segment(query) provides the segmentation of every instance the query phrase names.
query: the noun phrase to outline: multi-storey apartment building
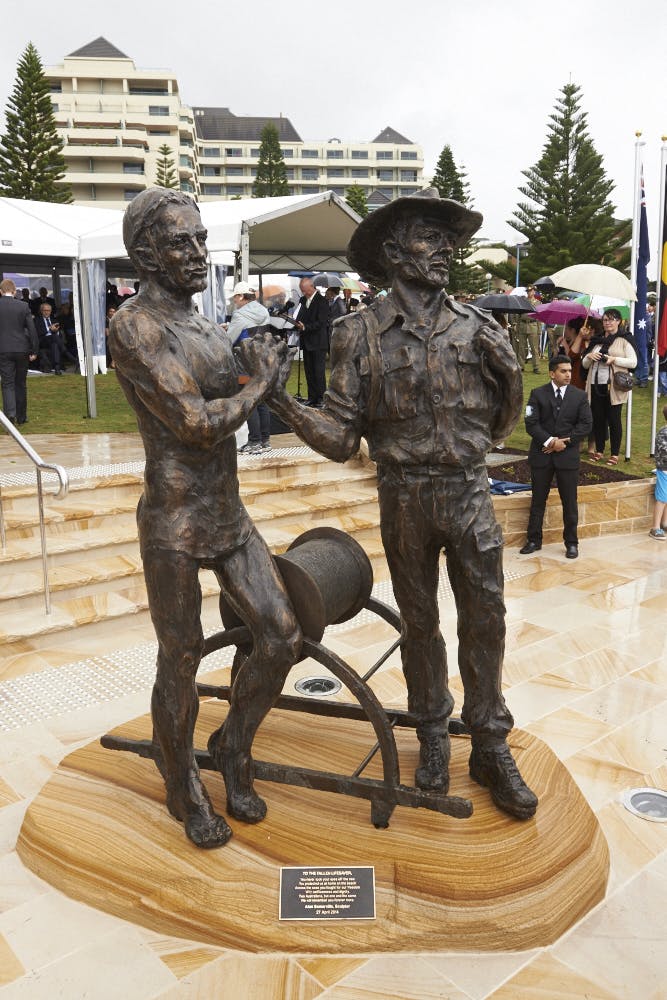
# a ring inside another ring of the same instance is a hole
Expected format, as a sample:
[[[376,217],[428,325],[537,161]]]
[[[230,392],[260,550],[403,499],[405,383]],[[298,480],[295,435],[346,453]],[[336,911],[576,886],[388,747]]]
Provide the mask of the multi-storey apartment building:
[[[159,146],[169,145],[182,189],[195,195],[199,194],[194,121],[191,109],[181,103],[176,76],[169,71],[137,70],[133,61],[102,37],[65,57],[63,65],[45,68],[45,74],[51,85],[53,107],[58,130],[63,139],[66,168],[65,180],[71,185],[75,204],[94,204],[104,207],[122,207],[141,190],[155,183]]]
[[[177,77],[168,70],[138,70],[132,60],[102,37],[66,56],[62,65],[45,68],[51,87],[56,124],[63,139],[67,182],[71,185],[75,203],[121,208],[143,188],[155,183],[160,146],[168,145],[181,189],[202,200],[250,197],[258,163],[261,132],[268,121],[276,125],[287,170],[290,195],[331,190],[344,197],[351,184],[362,186],[372,209],[400,195],[412,193],[423,186],[423,150],[391,128],[386,128],[370,142],[356,142],[334,138],[324,141],[303,140],[288,118],[237,116],[227,108],[190,107],[181,102]]]

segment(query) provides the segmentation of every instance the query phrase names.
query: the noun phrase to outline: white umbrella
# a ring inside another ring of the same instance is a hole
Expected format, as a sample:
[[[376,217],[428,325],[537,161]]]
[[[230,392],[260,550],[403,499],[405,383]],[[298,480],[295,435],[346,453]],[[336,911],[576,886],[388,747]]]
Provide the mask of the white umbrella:
[[[600,295],[628,301],[636,301],[635,291],[631,283],[623,273],[612,267],[594,264],[581,264],[567,267],[556,272],[550,276],[556,286],[592,295]]]

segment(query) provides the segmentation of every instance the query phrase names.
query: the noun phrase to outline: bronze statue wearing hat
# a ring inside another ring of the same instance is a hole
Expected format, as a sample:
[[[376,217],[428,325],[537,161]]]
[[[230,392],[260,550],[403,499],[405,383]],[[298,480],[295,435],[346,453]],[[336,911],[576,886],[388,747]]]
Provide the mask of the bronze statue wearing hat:
[[[348,260],[365,280],[392,288],[388,295],[364,311],[341,318],[333,325],[330,384],[321,410],[306,409],[285,392],[286,366],[270,395],[271,406],[309,444],[333,460],[344,461],[356,452],[363,435],[377,466],[382,539],[402,620],[402,662],[408,690],[408,706],[415,719],[421,754],[415,777],[418,788],[445,792],[448,787],[449,738],[448,719],[454,704],[448,688],[446,649],[439,627],[438,588],[440,554],[444,550],[458,617],[458,662],[464,689],[462,717],[471,734],[470,775],[488,788],[496,805],[522,820],[533,816],[538,801],[520,775],[506,740],[514,722],[500,691],[505,633],[501,534],[490,498],[485,458],[493,443],[509,435],[522,409],[522,378],[507,333],[486,313],[451,300],[445,292],[453,250],[466,243],[481,224],[483,216],[430,190],[398,199],[368,216],[359,226],[348,246]],[[273,349],[269,338],[246,341],[243,350],[247,370],[261,370],[264,356]]]

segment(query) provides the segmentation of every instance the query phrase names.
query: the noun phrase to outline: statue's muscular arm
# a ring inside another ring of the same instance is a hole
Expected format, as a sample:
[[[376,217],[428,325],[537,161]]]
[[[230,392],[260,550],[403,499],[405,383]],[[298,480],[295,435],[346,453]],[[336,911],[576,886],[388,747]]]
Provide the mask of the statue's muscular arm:
[[[278,373],[279,359],[278,354],[267,355],[251,380],[237,395],[208,401],[204,399],[198,385],[186,366],[169,349],[163,325],[153,317],[137,311],[126,310],[118,313],[111,322],[110,337],[115,366],[123,382],[131,388],[138,404],[145,407],[168,427],[183,444],[206,448],[213,447],[240,427],[257,403],[261,402],[271,388]]]

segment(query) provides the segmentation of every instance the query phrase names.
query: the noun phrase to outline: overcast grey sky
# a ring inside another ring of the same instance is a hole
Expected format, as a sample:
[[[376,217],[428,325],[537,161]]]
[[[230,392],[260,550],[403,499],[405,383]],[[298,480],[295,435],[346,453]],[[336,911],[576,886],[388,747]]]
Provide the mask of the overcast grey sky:
[[[616,187],[612,199],[621,218],[632,215],[635,129],[643,132],[651,249],[657,243],[657,212],[661,134],[667,134],[667,3],[663,0],[557,0],[547,4],[526,0],[426,0],[411,5],[391,0],[342,0],[308,5],[261,0],[234,2],[142,0],[119,4],[99,4],[91,0],[3,0],[4,28],[0,36],[0,105],[3,111],[14,81],[17,60],[29,40],[35,44],[45,65],[58,64],[65,55],[101,35],[131,57],[139,68],[169,68],[177,74],[182,98],[188,104],[228,106],[236,114],[288,116],[304,140],[339,138],[368,141],[388,124],[424,147],[426,176],[431,175],[443,145],[450,143],[456,162],[466,168],[476,208],[484,213],[483,237],[514,241],[518,235],[506,224],[517,203],[522,171],[537,162],[546,137],[546,125],[561,86],[571,80],[581,86],[592,139]]]

